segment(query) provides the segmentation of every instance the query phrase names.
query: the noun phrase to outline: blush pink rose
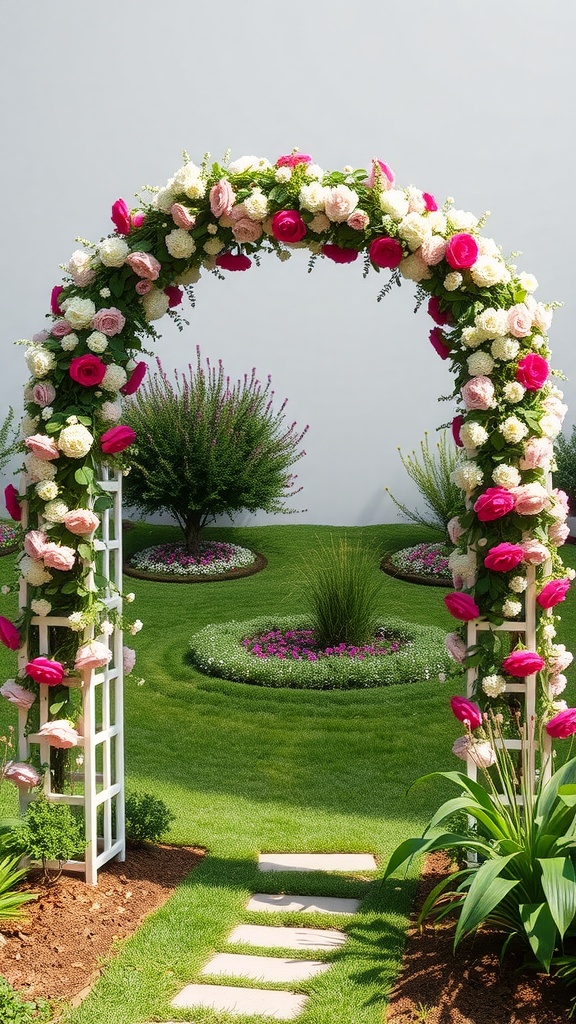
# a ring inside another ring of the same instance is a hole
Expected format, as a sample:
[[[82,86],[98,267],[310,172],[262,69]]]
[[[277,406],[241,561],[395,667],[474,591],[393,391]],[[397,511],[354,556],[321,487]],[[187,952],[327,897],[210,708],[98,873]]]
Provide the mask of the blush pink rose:
[[[358,197],[356,193],[345,185],[336,185],[325,190],[325,196],[324,211],[329,220],[334,222],[341,223],[347,220],[356,208],[358,201]]]
[[[25,439],[25,445],[36,457],[43,461],[50,461],[58,458],[60,454],[59,450],[54,439],[44,434],[36,434],[30,436]]]
[[[36,700],[36,694],[18,684],[15,680],[9,679],[0,689],[0,694],[12,704],[27,711]]]
[[[530,352],[523,357],[518,363],[516,371],[516,380],[526,389],[532,391],[536,391],[542,388],[548,377],[550,367],[548,363],[543,357],[536,353]]]
[[[54,337],[60,338],[64,337],[72,332],[72,327],[66,320],[62,319],[55,322],[52,327],[51,332]]]
[[[510,491],[500,487],[488,488],[479,496],[473,507],[480,522],[486,522],[501,518],[513,510],[515,506],[515,499]]]
[[[457,663],[462,664],[467,652],[467,646],[457,633],[449,633],[445,638],[445,645],[446,649],[450,655]]]
[[[170,213],[176,226],[184,230],[191,230],[195,225],[196,221],[196,217],[187,210],[182,204],[174,203],[170,209]]]
[[[490,378],[483,376],[479,376],[469,379],[461,390],[461,395],[465,405],[468,410],[489,410],[494,404],[494,384]]]
[[[99,517],[90,509],[79,508],[68,512],[64,517],[63,522],[64,527],[72,534],[80,536],[85,536],[92,533],[98,526],[100,522]]]
[[[43,344],[50,336],[50,331],[45,329],[35,333],[32,337],[32,342],[35,344]]]
[[[125,263],[141,278],[151,281],[156,281],[162,268],[160,263],[153,255],[143,252],[132,252],[126,258]]]
[[[115,226],[117,233],[127,235],[131,232],[131,221],[130,212],[124,199],[120,198],[112,205],[111,219]]]
[[[5,765],[2,776],[15,784],[30,787],[35,787],[41,782],[41,776],[33,766],[22,762],[9,761]]]
[[[472,267],[478,258],[479,250],[477,241],[468,233],[463,232],[453,235],[447,243],[445,256],[446,260],[451,267],[456,270],[465,269]]]
[[[140,279],[135,285],[135,290],[137,294],[141,296],[147,294],[152,290],[153,286],[152,281]]]
[[[213,216],[218,219],[223,216],[229,216],[234,204],[235,194],[230,182],[226,179],[222,179],[212,187],[209,194],[210,208]]]
[[[548,659],[548,667],[551,673],[556,675],[562,672],[571,665],[573,661],[573,657],[572,653],[566,650],[565,645],[557,645],[554,650],[554,654]]]
[[[530,470],[539,468],[548,469],[553,455],[553,443],[551,439],[544,437],[532,437],[524,443],[524,456],[520,459],[519,466],[521,470]]]
[[[450,706],[455,717],[461,722],[469,726],[472,730],[478,728],[482,725],[482,714],[479,707],[474,703],[466,698],[458,696],[453,696],[450,700]]]
[[[77,652],[74,666],[77,671],[85,671],[98,668],[108,664],[112,657],[112,651],[104,644],[99,641],[92,640],[79,648]]]
[[[395,179],[394,174],[390,167],[385,163],[377,158],[373,158],[370,172],[367,181],[368,187],[373,188],[377,181],[383,189],[388,190],[393,187]]]
[[[370,243],[369,252],[370,259],[375,266],[387,269],[393,269],[398,267],[404,256],[402,245],[398,240],[383,235],[376,238]]]
[[[19,500],[18,492],[12,483],[6,486],[4,493],[6,509],[12,519],[17,522],[21,521],[22,515],[22,509]]]
[[[51,746],[62,749],[71,748],[77,746],[80,738],[78,733],[68,720],[53,720],[46,723],[39,729],[37,735],[48,742]]]
[[[537,602],[541,608],[548,609],[565,600],[570,587],[570,580],[566,578],[552,580],[545,585],[537,596]]]
[[[368,214],[360,210],[355,210],[349,216],[346,223],[352,229],[358,231],[363,231],[369,225],[369,218]]]
[[[499,572],[507,572],[517,567],[524,559],[524,550],[522,546],[518,544],[503,542],[491,548],[485,557],[484,562],[485,567],[492,571]]]
[[[60,295],[64,290],[64,285],[57,285],[59,286],[54,286],[51,292],[51,298],[50,302],[51,312],[56,316],[62,316],[63,312],[59,304],[59,299]]]
[[[423,260],[429,266],[434,266],[441,262],[445,256],[447,243],[441,236],[435,235],[429,235],[423,239],[420,251]]]
[[[576,732],[576,709],[572,708],[567,708],[559,713],[549,720],[545,727],[548,735],[553,738],[560,739],[568,738]]]
[[[98,310],[92,320],[92,328],[104,334],[109,337],[113,337],[121,332],[125,325],[126,320],[120,310],[115,307],[110,307]]]
[[[123,646],[123,668],[125,673],[128,674],[132,671],[135,665],[136,661],[136,652],[131,648],[127,646]]]
[[[549,556],[549,552],[546,546],[536,539],[532,538],[522,542],[522,546],[524,551],[524,561],[530,564],[541,564],[547,560]]]
[[[32,530],[26,533],[24,540],[24,548],[27,554],[32,558],[38,560],[43,558],[45,549],[49,541],[47,534],[40,530]]]
[[[286,209],[278,212],[272,217],[271,226],[272,232],[275,238],[279,241],[290,244],[296,243],[302,240],[306,234],[306,225],[298,211],[293,209]]]
[[[102,360],[97,356],[92,354],[88,354],[73,358],[69,368],[70,377],[78,383],[85,387],[96,386],[102,382],[106,372],[106,366]]]
[[[480,613],[480,611],[475,601],[470,595],[459,592],[454,592],[444,596],[444,603],[450,614],[459,619],[465,621],[469,621],[478,617]]]
[[[451,518],[447,525],[447,530],[449,538],[452,544],[457,545],[459,540],[463,535],[465,531],[461,525],[459,517],[457,516]]]
[[[529,675],[542,670],[545,666],[545,661],[538,653],[528,650],[516,650],[506,657],[502,663],[502,667],[505,673],[517,677],[525,677]]]
[[[550,526],[548,534],[550,542],[557,547],[562,546],[566,541],[570,534],[570,529],[566,523],[562,522],[555,522]]]
[[[56,391],[53,385],[48,382],[39,382],[34,385],[32,392],[33,402],[43,408],[52,404],[56,396]]]
[[[60,662],[49,659],[43,656],[38,656],[25,665],[25,671],[27,675],[37,683],[50,686],[59,685],[63,680],[65,673],[64,667]]]
[[[452,421],[451,428],[453,439],[455,443],[458,447],[463,447],[463,443],[460,436],[460,431],[464,422],[464,418],[460,413],[454,417]]]
[[[260,222],[252,220],[248,216],[243,216],[234,220],[232,226],[232,232],[236,241],[242,244],[255,242],[262,236],[262,226]],[[235,214],[233,209],[232,214]]]
[[[453,318],[450,312],[442,310],[440,301],[438,297],[432,294],[429,299],[427,306],[427,311],[434,323],[441,327],[451,324],[453,322]]]
[[[225,252],[216,257],[215,265],[222,269],[230,271],[245,271],[251,267],[252,263],[249,257],[241,253],[237,254],[229,252]]]
[[[133,429],[127,425],[120,424],[111,428],[101,435],[100,440],[100,447],[102,452],[106,454],[113,454],[118,453],[124,450],[134,442],[136,435]]]
[[[44,549],[43,560],[45,567],[54,569],[60,571],[69,571],[74,567],[76,560],[76,553],[74,549],[66,546],[54,543],[47,543]]]
[[[445,344],[444,335],[440,327],[434,327],[429,333],[429,339],[432,346],[443,361],[448,358],[451,350],[449,346]]]
[[[21,638],[18,630],[12,622],[3,616],[0,616],[0,642],[10,650],[18,650],[21,645]]]
[[[349,248],[344,248],[334,244],[326,243],[321,250],[322,254],[337,264],[347,264],[355,261],[358,256],[357,250]]]
[[[530,333],[532,326],[532,314],[524,302],[511,307],[508,311],[508,330],[510,334],[517,338],[521,338],[526,336]]]
[[[538,514],[550,506],[551,501],[550,496],[546,490],[541,484],[535,483],[530,483],[511,488],[510,492],[514,500],[514,509],[520,515],[530,516]]]
[[[292,169],[300,164],[309,164],[313,161],[310,155],[298,153],[290,153],[292,154],[280,156],[276,162],[276,167],[288,167]]]
[[[120,390],[122,394],[127,395],[134,394],[140,386],[147,372],[147,364],[143,361],[139,361],[132,372],[126,383]]]

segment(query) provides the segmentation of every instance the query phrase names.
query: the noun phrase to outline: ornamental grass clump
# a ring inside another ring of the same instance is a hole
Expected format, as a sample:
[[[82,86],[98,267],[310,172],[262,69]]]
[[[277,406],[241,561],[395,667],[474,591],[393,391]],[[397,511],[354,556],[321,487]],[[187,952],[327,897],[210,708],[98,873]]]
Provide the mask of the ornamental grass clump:
[[[204,370],[198,346],[196,366],[189,366],[189,375],[174,373],[175,385],[171,383],[158,360],[158,370],[127,405],[125,419],[138,436],[138,449],[133,455],[131,473],[124,479],[126,502],[145,513],[168,512],[176,519],[184,534],[187,552],[196,554],[200,551],[201,532],[206,523],[222,514],[232,515],[241,510],[275,512],[287,512],[285,499],[299,493],[292,467],[306,453],[298,448],[308,428],[298,432],[295,423],[285,425],[286,399],[276,411],[270,376],[264,386],[257,378],[255,369],[233,384],[219,359],[217,369],[207,358]]]
[[[462,492],[452,478],[454,472],[461,458],[448,435],[447,431],[442,431],[435,451],[431,450],[427,432],[420,444],[421,460],[415,451],[405,456],[398,448],[402,463],[410,478],[414,481],[425,503],[427,513],[422,514],[417,510],[413,510],[398,500],[387,490],[394,503],[404,516],[417,524],[439,529],[448,535],[448,522],[465,511],[465,505]]]
[[[351,542],[344,538],[332,539],[329,544],[319,544],[311,562],[307,562],[302,572],[304,601],[313,619],[316,642],[320,648],[342,644],[358,647],[368,644],[374,639],[380,593],[380,582],[376,566],[371,556],[360,544]]]

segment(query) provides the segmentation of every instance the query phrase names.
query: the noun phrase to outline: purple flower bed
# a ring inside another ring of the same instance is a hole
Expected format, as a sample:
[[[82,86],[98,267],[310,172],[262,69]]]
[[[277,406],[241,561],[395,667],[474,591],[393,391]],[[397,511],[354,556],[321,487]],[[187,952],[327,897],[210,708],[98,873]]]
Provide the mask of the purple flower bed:
[[[7,524],[0,524],[0,550],[5,547],[10,547],[16,543],[17,533],[17,529]]]
[[[260,659],[276,658],[282,660],[300,660],[314,662],[322,658],[337,657],[361,660],[367,657],[394,654],[403,646],[403,642],[397,637],[383,635],[376,637],[374,643],[360,646],[341,644],[323,648],[316,642],[314,629],[297,629],[287,630],[273,629],[261,634],[245,638],[241,642],[246,651]]]
[[[151,547],[138,552],[131,557],[129,564],[132,568],[149,573],[170,574],[181,576],[194,575],[217,575],[234,568],[242,568],[253,563],[255,559],[254,553],[248,549],[221,541],[207,541],[200,545],[199,555],[188,554],[183,545],[176,543],[167,543]]]
[[[446,546],[441,543],[422,543],[417,545],[394,552],[390,558],[392,564],[403,572],[415,575],[444,577],[450,582],[451,574],[448,565],[448,558],[446,554]]]

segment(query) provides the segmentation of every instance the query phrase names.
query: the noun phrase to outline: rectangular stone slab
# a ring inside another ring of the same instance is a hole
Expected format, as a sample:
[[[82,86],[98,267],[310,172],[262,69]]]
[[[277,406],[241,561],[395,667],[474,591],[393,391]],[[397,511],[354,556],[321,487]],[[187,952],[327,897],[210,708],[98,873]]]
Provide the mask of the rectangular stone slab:
[[[319,854],[301,853],[268,853],[259,855],[259,871],[303,871],[352,872],[377,871],[377,866],[372,854],[337,853]]]
[[[251,898],[246,909],[253,911],[276,912],[330,913],[351,915],[357,913],[361,900],[353,899],[321,896],[274,894],[255,893]]]
[[[339,930],[265,926],[244,924],[236,927],[227,939],[227,943],[239,943],[268,948],[282,948],[304,950],[322,950],[331,951],[340,947],[346,940],[346,935]]]
[[[211,975],[223,975],[228,977],[245,978],[257,981],[276,983],[289,983],[306,980],[329,969],[329,965],[319,960],[296,960],[291,958],[219,953],[214,956],[203,968],[201,973]]]
[[[196,984],[185,987],[173,1000],[171,1005],[180,1008],[206,1007],[237,1015],[260,1015],[279,1020],[290,1020],[301,1014],[307,1001],[306,997],[288,992]]]

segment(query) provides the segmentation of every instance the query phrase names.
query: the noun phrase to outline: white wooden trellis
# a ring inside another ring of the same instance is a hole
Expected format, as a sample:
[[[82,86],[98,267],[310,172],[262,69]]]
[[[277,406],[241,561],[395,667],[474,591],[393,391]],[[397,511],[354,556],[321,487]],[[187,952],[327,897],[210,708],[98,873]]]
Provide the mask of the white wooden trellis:
[[[125,860],[125,850],[123,680],[123,638],[121,629],[115,626],[112,635],[97,637],[112,650],[112,657],[107,666],[83,672],[82,678],[64,679],[65,684],[81,690],[82,711],[79,750],[75,771],[70,774],[71,792],[61,793],[53,790],[50,770],[45,770],[43,787],[45,795],[49,800],[83,808],[86,843],[85,858],[66,862],[66,869],[84,873],[87,884],[96,885],[98,869],[113,858]],[[96,572],[110,583],[98,596],[109,612],[122,612],[122,475],[102,467],[99,485],[113,499],[113,506],[99,513],[101,522],[95,539],[96,563],[91,566],[91,576]],[[41,765],[49,765],[51,748],[47,741],[35,733],[26,734],[27,711],[19,709],[19,758],[24,761],[30,756],[32,745],[38,745]],[[70,628],[67,618],[52,616],[34,616],[30,627],[38,630],[38,653],[49,658],[51,654],[50,627]],[[40,685],[39,727],[50,719],[51,687]],[[27,583],[20,581],[20,608],[28,607]],[[19,669],[23,669],[29,658],[25,645],[19,652]],[[84,630],[82,643],[94,638],[94,627]],[[21,809],[25,810],[31,796],[21,793]]]

